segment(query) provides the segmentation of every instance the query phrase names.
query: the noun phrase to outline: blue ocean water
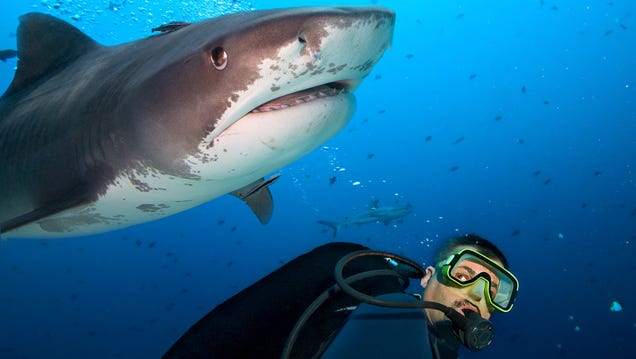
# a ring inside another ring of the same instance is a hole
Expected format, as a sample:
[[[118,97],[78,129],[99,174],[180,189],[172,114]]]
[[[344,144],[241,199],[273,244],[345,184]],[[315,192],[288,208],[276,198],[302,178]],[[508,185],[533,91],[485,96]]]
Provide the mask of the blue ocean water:
[[[400,223],[367,225],[342,229],[336,238],[402,254],[429,265],[433,246],[448,237],[473,232],[492,240],[505,251],[522,286],[515,308],[509,313],[493,315],[496,331],[494,344],[481,353],[462,352],[462,357],[578,358],[583,357],[633,358],[636,351],[636,290],[633,285],[636,268],[636,7],[634,1],[550,0],[488,1],[435,0],[417,1],[338,1],[343,5],[381,5],[394,9],[398,15],[393,46],[357,91],[358,107],[354,118],[341,133],[307,156],[278,171],[282,176],[272,187],[276,209],[270,225],[262,226],[243,203],[227,196],[166,219],[100,235],[52,240],[12,239],[0,242],[0,358],[157,358],[189,327],[210,309],[289,260],[334,238],[316,220],[337,220],[365,210],[372,199],[383,205],[411,204],[415,210]],[[15,48],[17,16],[30,11],[41,11],[65,18],[104,44],[113,44],[147,36],[152,27],[174,20],[194,21],[228,12],[286,6],[334,4],[330,1],[295,1],[23,0],[3,3],[0,25],[0,49]],[[14,74],[15,58],[0,64],[0,84],[6,89]],[[613,301],[621,304],[621,310],[611,310]]]

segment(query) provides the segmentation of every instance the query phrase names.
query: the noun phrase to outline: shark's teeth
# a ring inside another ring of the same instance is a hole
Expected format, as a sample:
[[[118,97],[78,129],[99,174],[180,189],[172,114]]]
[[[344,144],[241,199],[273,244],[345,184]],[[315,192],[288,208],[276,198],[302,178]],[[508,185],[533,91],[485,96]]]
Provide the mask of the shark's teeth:
[[[280,110],[310,102],[320,98],[332,97],[339,95],[345,91],[344,88],[337,88],[326,85],[322,85],[313,88],[294,93],[277,98],[252,110],[251,113],[259,113]]]

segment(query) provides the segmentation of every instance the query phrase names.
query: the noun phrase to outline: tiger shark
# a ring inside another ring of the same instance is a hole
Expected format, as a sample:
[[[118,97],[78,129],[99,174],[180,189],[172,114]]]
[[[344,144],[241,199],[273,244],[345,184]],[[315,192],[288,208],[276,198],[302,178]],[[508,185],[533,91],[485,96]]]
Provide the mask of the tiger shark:
[[[245,201],[263,224],[270,219],[274,206],[268,186],[278,177],[264,177],[303,156],[339,132],[353,116],[355,105],[354,91],[391,44],[396,15],[391,10],[379,7],[308,7],[235,13],[195,23],[176,22],[154,29],[160,33],[116,46],[103,46],[70,24],[46,14],[32,13],[21,16],[17,34],[18,64],[14,79],[0,99],[0,232],[3,237],[51,238],[96,234],[159,219],[191,208],[229,193]]]

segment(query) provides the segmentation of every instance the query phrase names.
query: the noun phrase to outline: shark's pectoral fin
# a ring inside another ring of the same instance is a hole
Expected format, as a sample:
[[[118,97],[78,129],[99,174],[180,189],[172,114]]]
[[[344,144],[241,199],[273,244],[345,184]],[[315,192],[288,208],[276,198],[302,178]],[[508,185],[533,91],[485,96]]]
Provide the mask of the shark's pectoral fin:
[[[45,205],[19,216],[12,218],[0,223],[0,235],[4,233],[22,226],[42,219],[53,214],[60,212],[66,209],[88,203],[94,200],[85,195],[86,192],[84,187],[78,187],[76,190],[72,191],[64,198],[52,201]]]
[[[262,178],[243,187],[230,193],[230,194],[243,200],[250,208],[262,224],[267,224],[272,216],[273,210],[273,200],[268,187],[270,185],[278,179],[280,175],[277,174],[267,179]]]

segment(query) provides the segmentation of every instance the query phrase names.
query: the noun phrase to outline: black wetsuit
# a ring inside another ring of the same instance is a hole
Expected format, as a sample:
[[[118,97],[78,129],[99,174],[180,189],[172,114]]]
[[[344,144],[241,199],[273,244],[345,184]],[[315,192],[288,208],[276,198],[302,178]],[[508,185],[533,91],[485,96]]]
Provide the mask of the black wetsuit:
[[[355,251],[368,248],[352,243],[329,243],[298,257],[216,307],[197,322],[164,353],[163,359],[186,358],[190,359],[215,358],[280,358],[289,335],[301,315],[314,300],[334,284],[334,266],[345,255]],[[459,344],[446,339],[444,328],[427,330],[428,325],[421,310],[407,310],[377,307],[363,304],[343,292],[334,295],[317,310],[303,326],[293,347],[290,358],[319,358],[327,349],[342,359],[334,350],[340,348],[347,350],[345,345],[339,344],[341,335],[349,333],[348,326],[357,322],[356,315],[363,314],[362,310],[383,311],[376,317],[393,318],[383,324],[381,319],[373,325],[377,328],[395,328],[409,324],[409,330],[391,331],[395,335],[375,338],[371,340],[362,338],[358,345],[381,344],[380,339],[393,342],[392,350],[389,358],[416,358],[411,354],[401,355],[400,347],[412,346],[423,352],[428,348],[430,355],[422,358],[456,358]],[[354,284],[354,288],[370,295],[378,296],[386,293],[407,300],[416,300],[412,296],[402,293],[408,285],[408,278],[384,277],[366,279]],[[382,258],[365,257],[351,263],[344,272],[345,277],[372,269],[391,268]],[[355,312],[340,309],[361,305]],[[426,345],[426,336],[430,338],[430,345]],[[411,320],[402,321],[401,316],[405,316]],[[357,358],[362,356],[344,356],[348,358]],[[363,358],[379,357],[375,355]]]
[[[321,358],[326,359],[351,358],[378,358],[443,359],[457,358],[460,343],[453,331],[450,321],[432,327],[426,317],[422,308],[404,309],[388,308],[365,304],[360,305],[349,317],[344,326],[326,350]],[[392,301],[416,301],[415,297],[402,293],[393,293],[379,296],[376,298]]]

